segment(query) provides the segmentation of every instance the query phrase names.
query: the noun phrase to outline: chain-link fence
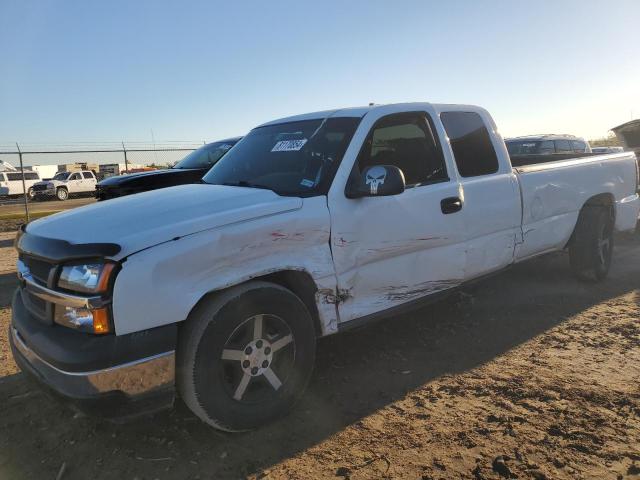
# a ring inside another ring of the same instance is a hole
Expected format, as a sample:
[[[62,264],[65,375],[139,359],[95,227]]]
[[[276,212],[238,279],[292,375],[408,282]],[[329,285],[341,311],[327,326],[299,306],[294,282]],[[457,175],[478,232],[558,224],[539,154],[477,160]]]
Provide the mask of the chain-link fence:
[[[30,205],[28,195],[30,187],[35,181],[51,178],[57,173],[67,171],[90,170],[94,172],[98,180],[111,176],[153,169],[169,168],[194,150],[202,146],[206,142],[166,142],[162,143],[124,142],[122,143],[81,143],[60,145],[24,144],[0,144],[0,206],[23,203],[25,220],[29,221]]]

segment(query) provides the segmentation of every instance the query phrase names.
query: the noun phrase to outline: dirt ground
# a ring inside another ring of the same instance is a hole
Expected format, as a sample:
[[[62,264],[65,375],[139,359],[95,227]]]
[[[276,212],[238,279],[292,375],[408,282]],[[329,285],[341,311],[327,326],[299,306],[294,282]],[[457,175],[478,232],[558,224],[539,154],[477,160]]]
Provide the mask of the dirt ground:
[[[306,396],[290,416],[255,433],[229,435],[212,430],[191,415],[181,403],[172,411],[124,425],[116,425],[77,415],[48,398],[24,378],[10,359],[6,334],[10,319],[9,298],[16,284],[11,234],[0,234],[0,479],[139,479],[288,478],[527,479],[640,479],[640,239],[629,237],[619,239],[611,275],[603,284],[580,284],[570,276],[566,255],[559,254],[519,265],[474,287],[465,294],[420,311],[320,341],[315,375]]]

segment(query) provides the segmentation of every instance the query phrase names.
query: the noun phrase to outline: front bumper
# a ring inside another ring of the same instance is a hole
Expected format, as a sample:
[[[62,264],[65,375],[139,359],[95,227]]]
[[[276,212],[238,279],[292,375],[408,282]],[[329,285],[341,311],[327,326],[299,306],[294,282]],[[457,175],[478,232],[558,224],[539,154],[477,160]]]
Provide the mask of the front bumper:
[[[67,369],[61,367],[59,362],[44,358],[30,344],[30,336],[35,345],[41,346],[45,344],[39,336],[47,335],[47,329],[68,330],[63,327],[36,327],[35,334],[33,328],[35,320],[24,307],[19,290],[14,297],[9,338],[14,358],[21,370],[30,375],[55,396],[63,399],[78,409],[91,414],[113,419],[123,419],[168,408],[173,405],[175,369],[174,350],[165,351],[127,361],[119,364],[111,358],[104,368],[92,368],[83,370],[78,363]],[[62,332],[66,335],[73,334],[81,340],[85,337],[89,341],[96,340],[93,336],[72,332]],[[60,358],[65,357],[64,345],[56,343],[55,347]],[[107,353],[119,350],[112,345],[107,347]],[[112,339],[100,339],[113,342],[117,337],[111,335]],[[74,348],[74,344],[69,344],[69,348]]]
[[[55,196],[56,192],[56,188],[47,188],[49,189],[39,190],[34,190],[34,195],[39,196]]]

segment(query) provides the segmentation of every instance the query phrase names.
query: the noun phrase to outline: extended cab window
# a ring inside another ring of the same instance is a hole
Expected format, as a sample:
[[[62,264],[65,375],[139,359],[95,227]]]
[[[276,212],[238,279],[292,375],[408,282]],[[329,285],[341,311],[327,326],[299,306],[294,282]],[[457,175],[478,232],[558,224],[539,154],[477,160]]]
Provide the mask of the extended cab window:
[[[392,165],[397,167],[404,173],[406,186],[414,186],[448,180],[445,163],[440,146],[437,142],[429,121],[424,113],[415,113],[411,112],[391,115],[382,118],[373,127],[359,154],[357,164],[361,173],[366,167],[378,165]]]
[[[93,179],[93,177],[91,173],[89,172],[84,172],[82,173],[84,178],[87,179]]]
[[[443,112],[440,116],[450,141],[458,170],[461,176],[470,177],[491,174],[498,171],[499,163],[487,129],[480,115],[474,112]]]

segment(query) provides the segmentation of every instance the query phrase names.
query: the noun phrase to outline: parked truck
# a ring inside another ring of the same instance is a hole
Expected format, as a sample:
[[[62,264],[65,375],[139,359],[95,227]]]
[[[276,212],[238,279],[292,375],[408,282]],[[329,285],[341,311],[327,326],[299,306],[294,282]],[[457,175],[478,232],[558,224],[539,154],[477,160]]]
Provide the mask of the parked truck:
[[[96,188],[97,180],[93,171],[87,170],[72,172],[59,172],[51,179],[35,183],[32,188],[36,200],[47,198],[56,198],[61,201],[65,201],[72,195],[93,194]]]
[[[639,210],[637,165],[633,153],[593,155],[513,168],[505,145],[489,113],[477,106],[412,103],[317,112],[273,121],[255,128],[208,172],[200,183],[147,192],[71,210],[29,223],[17,236],[19,287],[14,295],[10,339],[16,362],[54,392],[101,415],[127,416],[173,405],[175,392],[197,416],[213,427],[229,431],[251,430],[286,413],[306,388],[314,364],[317,339],[433,301],[472,281],[538,255],[568,249],[570,266],[580,280],[597,281],[605,278],[611,263],[615,231],[633,230]]]

